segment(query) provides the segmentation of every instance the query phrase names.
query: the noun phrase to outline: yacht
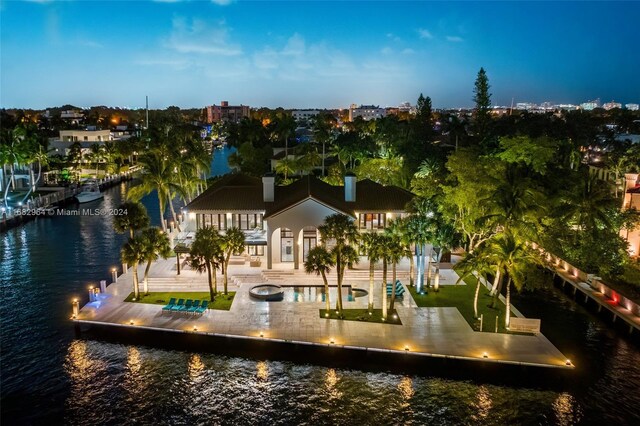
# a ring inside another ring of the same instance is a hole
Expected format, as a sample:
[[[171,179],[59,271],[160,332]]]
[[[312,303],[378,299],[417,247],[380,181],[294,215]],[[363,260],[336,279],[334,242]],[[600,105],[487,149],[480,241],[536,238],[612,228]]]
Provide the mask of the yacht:
[[[98,199],[103,198],[104,195],[100,192],[99,186],[97,182],[93,180],[85,182],[82,186],[80,192],[75,196],[80,203],[84,203],[93,201]]]

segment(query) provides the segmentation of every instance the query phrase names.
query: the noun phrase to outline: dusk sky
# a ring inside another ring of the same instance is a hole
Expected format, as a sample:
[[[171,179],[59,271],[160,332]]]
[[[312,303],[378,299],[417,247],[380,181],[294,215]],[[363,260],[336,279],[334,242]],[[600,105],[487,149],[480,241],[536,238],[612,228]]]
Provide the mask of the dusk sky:
[[[494,105],[510,105],[512,97],[517,102],[578,103],[593,99],[640,103],[640,2],[506,2],[484,3],[462,2],[288,2],[176,1],[139,2],[117,1],[37,1],[25,2],[1,0],[1,75],[0,106],[39,108],[72,104],[83,107],[94,105],[141,107],[147,94],[152,108],[164,108],[168,106],[199,107],[227,100],[232,104],[274,107],[347,107],[351,103],[393,106],[407,100],[414,104],[420,92],[431,96],[435,107],[470,107],[474,79],[480,67],[486,68],[492,87]]]

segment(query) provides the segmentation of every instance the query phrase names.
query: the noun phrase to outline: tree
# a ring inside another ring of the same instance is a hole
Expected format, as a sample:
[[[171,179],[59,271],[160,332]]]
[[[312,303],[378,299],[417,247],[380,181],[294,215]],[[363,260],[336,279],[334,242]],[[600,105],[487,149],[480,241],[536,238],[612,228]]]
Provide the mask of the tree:
[[[333,131],[337,122],[333,115],[326,113],[319,113],[313,120],[312,127],[313,125],[313,132],[315,141],[322,144],[322,176],[325,176],[326,143],[330,143],[333,136]]]
[[[144,248],[144,244],[141,238],[135,237],[127,241],[122,247],[120,255],[122,262],[132,266],[133,270],[133,282],[134,298],[137,300],[140,294],[138,272],[138,266],[140,262],[144,260],[143,256]]]
[[[401,239],[397,234],[390,232],[386,232],[386,252],[388,261],[392,264],[392,286],[391,299],[389,307],[390,311],[394,313],[394,307],[396,296],[397,267],[397,265],[406,254],[406,251]],[[386,295],[386,279],[383,287]],[[383,317],[387,318],[384,314]]]
[[[0,148],[0,159],[3,170],[8,164],[10,173],[9,179],[2,183],[4,186],[4,198],[5,208],[9,209],[8,200],[8,193],[11,186],[15,191],[15,165],[23,164],[28,154],[27,146],[28,142],[24,140],[27,135],[26,131],[23,127],[18,127],[3,134],[3,142]]]
[[[150,227],[143,230],[139,237],[142,243],[142,248],[141,259],[147,262],[144,273],[143,282],[143,286],[145,295],[149,293],[148,286],[148,275],[152,262],[156,261],[159,257],[166,259],[171,256],[172,252],[169,239],[166,233],[159,228],[155,227]]]
[[[454,267],[454,269],[460,278],[456,281],[456,285],[465,278],[472,277],[476,280],[476,287],[474,295],[474,317],[478,319],[478,301],[482,278],[486,283],[488,275],[495,272],[494,267],[491,262],[489,257],[482,248],[482,246],[472,252],[468,252],[464,256]]]
[[[474,87],[474,92],[473,100],[475,104],[474,113],[473,111],[474,119],[473,126],[477,139],[482,145],[486,144],[489,137],[489,128],[491,121],[490,109],[491,107],[491,94],[489,91],[490,87],[487,75],[484,69],[482,67],[478,72]]]
[[[146,208],[139,202],[133,202],[129,201],[122,204],[118,207],[117,211],[125,214],[121,214],[115,215],[113,221],[113,225],[116,232],[121,233],[129,232],[130,239],[133,239],[135,231],[140,230],[149,226],[150,220]]]
[[[329,251],[323,246],[317,246],[310,250],[304,263],[305,272],[308,274],[314,273],[317,275],[321,275],[324,283],[325,291],[326,312],[328,313],[331,310],[329,293],[329,286],[326,274],[327,275],[335,264],[334,259]]]
[[[436,247],[436,252],[435,281],[434,290],[438,291],[439,284],[440,262],[445,251],[448,251],[456,247],[459,247],[461,240],[460,236],[456,231],[452,223],[446,221],[442,215],[438,214],[437,217],[436,227],[433,236],[433,242]]]
[[[369,261],[369,283],[368,306],[369,312],[372,312],[374,307],[374,269],[375,263],[381,259],[381,241],[378,234],[373,232],[362,233],[360,238],[361,246]]]
[[[345,268],[353,263],[357,263],[357,252],[348,244],[356,244],[358,240],[358,231],[352,219],[342,214],[334,214],[326,217],[323,224],[318,227],[325,248],[330,242],[334,245],[331,251],[334,257],[336,266],[338,295],[337,298],[337,309],[340,316],[342,316],[343,307],[342,300],[342,284]]]
[[[161,227],[166,232],[166,226],[164,218],[164,214],[167,203],[169,203],[173,217],[173,220],[177,222],[171,201],[172,203],[172,193],[182,193],[182,189],[176,181],[173,164],[167,158],[156,152],[152,151],[143,156],[140,161],[144,166],[141,173],[141,184],[133,188],[129,191],[128,198],[131,200],[140,200],[143,196],[157,190]]]
[[[432,229],[434,213],[438,208],[431,200],[422,198],[415,198],[410,205],[411,214],[407,220],[407,231],[412,237],[413,243],[415,244],[416,260],[416,276],[415,283],[417,292],[421,293],[424,289],[425,257],[427,244],[432,240]]]
[[[223,281],[224,295],[228,294],[228,270],[231,254],[242,252],[245,242],[245,235],[238,227],[232,227],[227,229],[225,235],[221,239],[221,247],[223,252],[224,260],[222,267],[224,276]]]
[[[213,302],[217,293],[217,270],[221,265],[223,261],[222,238],[216,229],[212,227],[207,227],[199,229],[196,233],[195,239],[190,248],[190,266],[200,273],[206,272],[207,276],[210,293],[210,300]]]

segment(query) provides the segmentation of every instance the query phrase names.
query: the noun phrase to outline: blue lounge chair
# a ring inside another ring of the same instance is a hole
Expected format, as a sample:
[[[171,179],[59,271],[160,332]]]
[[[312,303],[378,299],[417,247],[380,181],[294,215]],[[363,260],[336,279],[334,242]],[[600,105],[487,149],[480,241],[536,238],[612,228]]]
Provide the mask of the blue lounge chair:
[[[196,313],[200,306],[200,300],[196,300],[192,303],[194,304],[186,310],[186,312],[191,314]]]
[[[184,306],[180,309],[179,308],[179,312],[188,312],[190,308],[191,308],[193,304],[193,300],[189,299],[187,299]]]
[[[184,306],[185,300],[183,299],[179,299],[177,303],[170,308],[169,311],[177,311],[181,310]]]
[[[204,314],[205,312],[208,308],[208,303],[210,303],[206,300],[204,300],[201,305],[196,311],[199,314]]]
[[[396,281],[395,285],[395,289],[396,297],[403,297],[405,290],[400,281]],[[387,295],[390,296],[392,295],[392,286],[389,282],[387,285],[386,291],[387,289]]]
[[[168,304],[163,307],[162,309],[163,313],[165,311],[170,311],[172,307],[173,306],[174,306],[176,302],[176,298],[171,298]]]

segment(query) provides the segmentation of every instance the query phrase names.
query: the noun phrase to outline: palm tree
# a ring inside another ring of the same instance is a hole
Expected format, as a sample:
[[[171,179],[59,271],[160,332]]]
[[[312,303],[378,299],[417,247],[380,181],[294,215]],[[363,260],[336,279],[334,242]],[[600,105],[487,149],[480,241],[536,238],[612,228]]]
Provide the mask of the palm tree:
[[[494,267],[489,257],[483,249],[485,245],[481,245],[475,251],[466,253],[463,259],[458,262],[454,267],[454,269],[460,278],[456,281],[456,285],[466,277],[473,276],[476,280],[476,287],[474,295],[474,317],[478,319],[478,301],[481,284],[481,280],[483,279],[487,282],[487,276],[494,272]]]
[[[166,224],[164,218],[164,214],[167,203],[169,203],[171,210],[174,222],[178,223],[171,202],[173,193],[182,193],[182,189],[176,181],[174,170],[174,165],[165,157],[157,153],[152,151],[139,158],[144,167],[141,174],[141,184],[133,188],[129,191],[128,198],[132,200],[139,200],[145,195],[150,193],[155,190],[158,197],[161,227],[166,232]]]
[[[228,269],[230,258],[233,253],[239,253],[244,249],[245,239],[245,235],[238,227],[230,227],[220,241],[224,257],[224,261],[222,265],[223,269],[224,279],[223,283],[224,285],[224,295],[228,294],[227,288],[228,282]]]
[[[135,237],[126,242],[121,249],[121,260],[122,262],[132,266],[133,270],[133,281],[134,299],[139,299],[140,292],[139,288],[138,267],[139,263],[144,260],[143,256],[144,248],[144,244],[141,238]]]
[[[97,180],[98,174],[99,165],[100,161],[104,160],[105,156],[104,147],[98,143],[91,144],[89,156],[90,160],[95,162],[95,174]]]
[[[391,299],[389,309],[393,314],[394,311],[394,305],[396,297],[396,285],[395,285],[397,278],[397,265],[406,254],[406,252],[401,240],[396,235],[389,233],[388,235],[386,251],[387,251],[388,260],[392,265],[392,286]],[[385,281],[385,295],[386,293],[386,279]]]
[[[374,232],[362,233],[360,240],[365,254],[366,254],[369,260],[369,284],[368,307],[370,314],[373,310],[374,306],[374,298],[373,294],[374,290],[374,265],[380,260],[381,256],[380,244],[381,242],[378,234]]]
[[[381,286],[382,304],[382,314],[383,320],[387,320],[387,293],[386,289],[388,270],[388,265],[390,254],[390,241],[391,239],[388,235],[382,234],[379,237],[379,249],[380,257],[382,261],[382,282]],[[395,283],[391,286],[395,286]]]
[[[206,272],[210,291],[210,299],[213,302],[217,293],[217,270],[223,261],[222,238],[216,229],[212,227],[200,228],[196,233],[195,239],[190,248],[190,266],[200,273]]]
[[[342,303],[342,281],[345,269],[350,260],[352,264],[357,262],[357,252],[348,244],[357,244],[358,236],[358,230],[351,218],[342,214],[335,214],[326,217],[323,224],[317,227],[321,235],[323,244],[326,247],[329,242],[333,243],[332,253],[335,259],[336,265],[338,295],[337,304],[337,309],[341,317],[343,308]],[[347,249],[349,246],[351,250]]]
[[[329,286],[326,274],[330,273],[331,268],[335,265],[334,259],[324,246],[317,246],[310,250],[304,263],[305,272],[308,274],[314,273],[317,275],[321,275],[323,279],[325,290],[326,311],[328,314],[331,308],[330,303],[329,290]]]
[[[166,259],[171,256],[172,252],[169,239],[166,233],[159,228],[155,227],[150,227],[143,230],[140,235],[140,239],[142,242],[142,259],[147,261],[143,280],[145,296],[149,293],[148,288],[148,275],[152,262],[156,261],[159,257]]]
[[[405,250],[409,252],[405,255],[410,259],[409,281],[409,285],[414,286],[414,281],[415,263],[413,254],[411,252],[411,247],[413,243],[413,238],[408,228],[409,218],[404,218],[400,218],[390,221],[387,225],[386,231],[399,238]]]
[[[135,231],[145,228],[149,226],[150,220],[146,208],[139,202],[133,202],[129,201],[122,204],[117,208],[118,212],[127,212],[124,214],[115,215],[113,221],[114,229],[119,233],[129,232],[130,239],[133,239]]]
[[[11,131],[3,134],[3,142],[0,147],[0,159],[3,168],[8,165],[10,173],[9,177],[6,181],[1,183],[4,185],[4,198],[5,208],[9,209],[8,200],[8,193],[11,186],[15,191],[15,165],[23,164],[28,154],[27,147],[27,142],[25,142],[26,130],[20,126]]]
[[[422,198],[416,198],[412,203],[411,208],[412,212],[407,221],[407,231],[412,238],[415,245],[416,255],[416,278],[415,283],[417,292],[421,293],[424,288],[425,261],[426,249],[427,244],[432,240],[432,229],[435,206],[430,200]]]
[[[438,292],[439,283],[440,263],[443,253],[459,246],[461,242],[460,236],[456,231],[452,223],[446,222],[439,220],[440,223],[437,226],[433,235],[434,239],[434,244],[437,245],[436,258],[436,264],[434,278],[434,290]],[[442,219],[442,216],[438,216]]]

